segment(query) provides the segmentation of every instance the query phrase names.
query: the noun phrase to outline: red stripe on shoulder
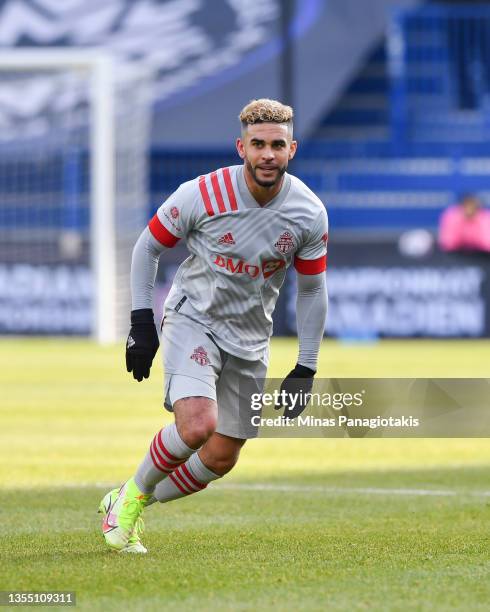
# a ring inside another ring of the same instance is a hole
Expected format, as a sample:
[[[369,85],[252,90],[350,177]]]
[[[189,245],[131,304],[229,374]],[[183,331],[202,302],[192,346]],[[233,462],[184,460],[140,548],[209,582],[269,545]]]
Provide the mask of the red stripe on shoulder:
[[[214,212],[208,191],[205,180],[205,176],[199,176],[199,187],[204,204],[208,215],[213,217]]]
[[[167,229],[161,222],[156,213],[148,225],[150,231],[155,238],[157,240],[163,245],[170,248],[174,247],[176,243],[181,239],[175,236],[170,232]]]
[[[313,260],[305,260],[298,257],[294,257],[294,266],[297,271],[302,274],[308,275],[312,275],[321,273],[325,271],[327,267],[327,255],[325,255]]]
[[[216,171],[213,171],[210,176],[211,176],[211,181],[214,193],[218,206],[219,212],[222,213],[226,212],[225,204],[222,196]]]
[[[226,167],[222,169],[223,176],[228,197],[230,204],[231,210],[235,211],[239,209],[238,208],[236,199],[231,179],[229,168]]]

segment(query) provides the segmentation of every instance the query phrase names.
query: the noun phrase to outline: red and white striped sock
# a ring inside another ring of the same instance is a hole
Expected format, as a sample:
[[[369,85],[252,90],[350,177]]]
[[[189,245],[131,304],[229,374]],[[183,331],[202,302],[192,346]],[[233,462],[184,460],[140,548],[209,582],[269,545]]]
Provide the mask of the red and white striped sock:
[[[134,478],[136,484],[141,491],[146,494],[152,493],[155,489],[156,485],[170,474],[190,456],[196,451],[185,444],[178,432],[175,423],[173,423],[159,431],[154,437],[151,443],[149,450],[137,471]]]
[[[208,483],[221,477],[207,468],[199,457],[198,452],[195,452],[187,461],[178,467],[164,480],[157,485],[154,491],[154,496],[159,502],[163,503],[199,492],[207,487]]]

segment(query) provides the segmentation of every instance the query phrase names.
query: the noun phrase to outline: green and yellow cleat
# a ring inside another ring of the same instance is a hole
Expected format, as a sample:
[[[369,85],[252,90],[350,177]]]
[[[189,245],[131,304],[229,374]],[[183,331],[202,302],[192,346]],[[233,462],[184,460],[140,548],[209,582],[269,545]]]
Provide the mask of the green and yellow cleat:
[[[141,493],[132,478],[119,489],[114,489],[106,494],[100,503],[98,512],[104,514],[102,525],[102,531],[107,544],[112,549],[120,552],[145,554],[147,550],[140,541],[140,536],[144,529],[144,524],[141,514],[147,502],[153,496]]]

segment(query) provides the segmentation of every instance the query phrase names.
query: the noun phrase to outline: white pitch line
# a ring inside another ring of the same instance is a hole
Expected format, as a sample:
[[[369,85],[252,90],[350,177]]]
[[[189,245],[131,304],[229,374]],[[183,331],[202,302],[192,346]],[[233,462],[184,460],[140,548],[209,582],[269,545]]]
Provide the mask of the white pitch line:
[[[346,487],[337,487],[306,485],[266,484],[257,483],[253,484],[224,483],[215,487],[214,490],[229,489],[259,491],[309,493],[332,494],[357,494],[376,495],[435,496],[463,496],[490,497],[490,491],[466,491],[444,490],[430,489],[386,488],[374,488],[364,487],[360,488]]]
[[[315,485],[301,485],[258,483],[228,483],[217,483],[206,491],[216,491],[231,490],[306,493],[331,494],[337,495],[350,494],[412,496],[467,497],[490,497],[490,491],[476,491],[402,488],[348,487],[338,487]],[[82,481],[80,482],[67,482],[56,485],[45,485],[45,488],[68,489],[78,489],[93,488],[108,489],[120,486],[121,483],[97,481],[93,482]],[[18,487],[19,491],[24,487]]]

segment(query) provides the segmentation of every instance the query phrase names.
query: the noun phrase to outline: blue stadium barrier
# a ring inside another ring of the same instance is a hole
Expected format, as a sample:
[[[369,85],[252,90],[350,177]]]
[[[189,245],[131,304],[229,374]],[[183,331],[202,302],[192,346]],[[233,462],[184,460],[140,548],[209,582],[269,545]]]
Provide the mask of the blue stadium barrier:
[[[416,9],[399,9],[394,12],[388,40],[388,63],[390,79],[391,115],[391,128],[395,138],[410,137],[410,130],[417,124],[424,112],[424,108],[417,109],[410,96],[415,93],[425,94],[428,104],[431,97],[437,100],[442,120],[444,120],[444,110],[457,109],[475,110],[483,114],[487,113],[486,100],[490,92],[490,6],[426,5]],[[422,69],[426,77],[414,87]],[[446,118],[446,128],[450,129],[452,122],[449,114]]]

